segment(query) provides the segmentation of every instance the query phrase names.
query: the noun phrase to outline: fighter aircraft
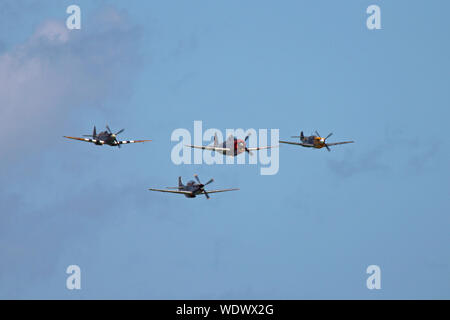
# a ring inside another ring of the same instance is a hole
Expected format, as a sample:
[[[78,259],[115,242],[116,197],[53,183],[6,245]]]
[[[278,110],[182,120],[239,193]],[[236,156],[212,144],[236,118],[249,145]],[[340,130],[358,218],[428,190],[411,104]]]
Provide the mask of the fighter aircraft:
[[[117,140],[117,135],[123,132],[124,130],[123,128],[116,133],[112,133],[112,132],[108,125],[106,125],[107,131],[103,131],[98,134],[96,132],[96,127],[94,127],[92,135],[82,135],[85,137],[92,137],[90,138],[83,138],[64,136],[65,138],[94,143],[95,144],[101,146],[105,144],[111,146],[115,146],[119,147],[123,144],[133,143],[137,143],[151,141],[153,140],[125,140],[123,141]]]
[[[178,179],[178,187],[168,187],[165,189],[156,189],[150,188],[149,190],[153,191],[173,193],[184,194],[188,198],[195,198],[197,195],[204,194],[208,200],[209,198],[209,194],[214,193],[224,192],[238,190],[240,190],[236,188],[219,190],[212,190],[207,192],[204,188],[207,185],[213,182],[215,180],[211,179],[206,183],[202,184],[196,174],[194,176],[197,182],[193,181],[189,181],[186,185],[183,184],[180,176]],[[176,190],[168,190],[170,189],[178,189]]]
[[[331,133],[326,137],[325,138],[321,137],[319,133],[316,130],[315,133],[316,135],[307,136],[305,137],[302,130],[300,136],[292,136],[292,138],[300,138],[301,142],[301,143],[292,142],[284,141],[280,141],[278,142],[288,144],[299,145],[305,147],[310,147],[319,149],[324,147],[329,151],[331,151],[329,147],[337,145],[350,143],[354,143],[354,141],[348,141],[332,143],[326,143],[326,141],[329,137],[333,135],[333,133]]]
[[[250,156],[253,155],[252,151],[257,151],[263,149],[268,149],[272,148],[271,146],[250,148],[246,147],[246,142],[251,134],[248,134],[244,140],[235,138],[231,134],[227,139],[227,140],[220,144],[218,142],[217,135],[215,135],[214,140],[214,144],[211,146],[205,146],[185,145],[188,147],[218,152],[228,156],[236,156],[244,152],[248,152]]]

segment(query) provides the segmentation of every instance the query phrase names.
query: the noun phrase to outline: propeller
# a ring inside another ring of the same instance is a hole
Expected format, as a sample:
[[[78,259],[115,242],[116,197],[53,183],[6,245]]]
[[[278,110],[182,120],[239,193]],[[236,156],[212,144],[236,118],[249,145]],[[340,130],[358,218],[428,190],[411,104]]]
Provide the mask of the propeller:
[[[247,144],[246,143],[245,151],[249,153],[250,157],[251,156],[254,154],[247,148]],[[247,141],[251,134],[251,132],[245,137],[244,141],[247,143]]]
[[[116,136],[124,131],[126,129],[122,129],[117,132],[114,134],[108,125],[106,125],[106,128],[111,136],[112,138],[113,136],[114,140],[119,148],[121,147],[121,146],[118,141]]]
[[[324,142],[325,144],[324,144],[328,151],[331,151],[327,144],[326,144],[326,140],[334,134],[332,133],[330,133],[325,139],[324,137]]]
[[[332,133],[330,133],[326,138],[322,138],[324,143],[324,145],[328,151],[331,151],[329,147],[326,143],[326,140],[334,134]],[[315,133],[317,137],[321,137],[319,133],[316,130]]]
[[[200,179],[199,179],[197,174],[195,174],[194,177],[199,184],[199,187],[201,191],[203,191],[207,199],[211,198],[209,196],[209,195],[204,188],[207,185],[213,182],[214,180],[215,179],[210,179],[207,183],[203,184],[201,183]]]

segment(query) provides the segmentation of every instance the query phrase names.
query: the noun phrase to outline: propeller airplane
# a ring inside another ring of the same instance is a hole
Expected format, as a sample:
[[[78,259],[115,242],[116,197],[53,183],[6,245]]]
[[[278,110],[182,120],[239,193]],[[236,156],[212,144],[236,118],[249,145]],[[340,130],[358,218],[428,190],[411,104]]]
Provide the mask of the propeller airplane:
[[[149,190],[153,191],[173,193],[180,194],[184,194],[188,198],[195,198],[197,195],[204,194],[207,199],[210,199],[209,194],[223,192],[238,190],[237,188],[217,190],[206,191],[204,186],[206,186],[214,181],[214,179],[210,179],[207,183],[203,184],[200,181],[197,175],[194,175],[196,182],[192,180],[185,185],[182,182],[181,176],[178,179],[178,187],[168,187],[165,189],[156,189],[150,188]],[[169,190],[171,189],[177,189],[175,190]]]
[[[305,136],[304,137],[303,130],[300,135],[301,136],[292,136],[292,138],[300,138],[301,143],[285,141],[278,141],[281,143],[297,145],[305,147],[310,147],[320,149],[324,147],[329,151],[331,151],[329,147],[332,146],[343,144],[354,143],[354,141],[348,141],[331,143],[327,143],[326,140],[334,134],[330,133],[326,138],[321,137],[319,133],[316,130],[315,133],[317,135]]]
[[[105,144],[111,146],[115,146],[119,147],[123,144],[134,143],[147,142],[153,140],[117,140],[117,135],[123,132],[124,128],[115,133],[112,132],[108,125],[106,125],[107,131],[103,131],[97,134],[95,125],[94,127],[92,135],[82,135],[85,137],[92,137],[90,138],[83,138],[64,136],[65,138],[94,143],[95,144],[101,146]]]
[[[235,138],[231,134],[225,141],[220,144],[218,142],[217,135],[215,135],[214,140],[214,144],[211,146],[205,146],[185,145],[188,147],[199,149],[208,150],[218,152],[224,155],[230,156],[234,157],[244,152],[248,152],[250,156],[253,155],[252,151],[257,151],[263,149],[269,149],[274,147],[269,146],[263,147],[257,147],[251,148],[247,147],[246,143],[250,135],[249,133],[244,140]]]

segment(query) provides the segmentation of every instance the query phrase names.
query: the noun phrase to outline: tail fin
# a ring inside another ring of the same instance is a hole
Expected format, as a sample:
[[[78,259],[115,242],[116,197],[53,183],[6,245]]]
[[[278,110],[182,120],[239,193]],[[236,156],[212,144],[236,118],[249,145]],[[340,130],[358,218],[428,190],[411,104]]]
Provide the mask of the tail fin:
[[[218,142],[217,133],[215,133],[214,140],[214,145],[215,147],[218,146]]]
[[[179,188],[182,188],[184,186],[182,182],[181,175],[178,179],[178,184]]]
[[[303,131],[301,131],[300,136],[301,141],[305,140],[304,139],[304,136]]]
[[[93,137],[95,140],[96,136],[96,128],[94,125],[93,133]]]

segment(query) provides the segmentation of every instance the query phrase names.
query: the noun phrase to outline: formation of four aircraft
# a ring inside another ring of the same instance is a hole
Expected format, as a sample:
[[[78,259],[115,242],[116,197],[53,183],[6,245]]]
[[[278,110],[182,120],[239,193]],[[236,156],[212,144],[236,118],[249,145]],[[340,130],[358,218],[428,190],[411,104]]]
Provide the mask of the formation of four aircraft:
[[[250,135],[247,135],[244,140],[231,136],[225,141],[220,144],[217,140],[217,135],[215,135],[213,146],[205,146],[187,145],[188,147],[218,152],[228,156],[236,156],[244,152],[248,152],[251,156],[253,151],[257,151],[263,149],[269,149],[273,146],[249,148],[246,143]],[[196,181],[189,181],[185,186],[182,182],[181,176],[178,179],[178,187],[168,187],[165,189],[158,189],[150,188],[149,190],[153,191],[182,194],[188,198],[194,198],[198,195],[204,194],[207,199],[210,199],[209,194],[223,192],[239,190],[238,188],[205,191],[205,186],[215,181],[211,178],[207,183],[202,184],[197,175],[193,175]],[[124,131],[124,128],[114,134],[107,124],[106,130],[97,134],[95,125],[92,135],[82,135],[90,138],[84,138],[64,136],[66,138],[93,143],[100,146],[105,145],[120,147],[122,144],[148,142],[153,140],[118,140],[116,136]],[[328,151],[332,151],[328,147],[343,144],[353,143],[355,141],[347,141],[331,143],[327,143],[326,140],[333,135],[331,133],[325,138],[321,137],[319,133],[315,130],[315,135],[305,136],[302,131],[299,136],[292,136],[292,138],[300,138],[301,142],[279,141],[281,143],[313,148],[320,149],[325,147]]]

